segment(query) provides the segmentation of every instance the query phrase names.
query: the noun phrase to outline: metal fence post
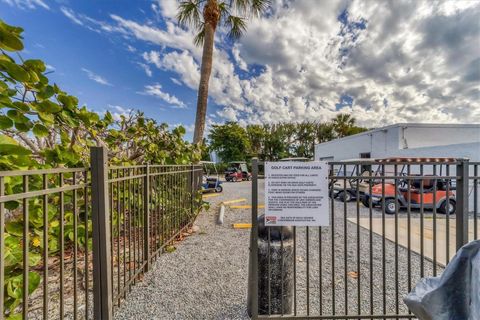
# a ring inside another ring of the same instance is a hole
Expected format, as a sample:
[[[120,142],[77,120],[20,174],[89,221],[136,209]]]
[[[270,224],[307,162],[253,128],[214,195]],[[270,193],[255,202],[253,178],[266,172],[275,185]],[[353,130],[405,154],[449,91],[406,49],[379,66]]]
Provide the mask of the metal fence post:
[[[144,268],[144,272],[147,272],[150,268],[150,220],[149,216],[150,200],[150,177],[149,172],[150,170],[148,162],[145,166],[145,174],[143,186],[144,186],[143,194],[144,212],[143,218],[144,222],[144,232],[143,236],[144,240],[143,250],[143,257],[146,262]]]
[[[457,252],[464,244],[468,243],[468,201],[469,170],[469,159],[458,159],[458,163],[456,169],[457,180],[456,193],[456,246]]]
[[[191,215],[193,218],[194,212],[194,185],[195,183],[194,178],[194,174],[195,166],[192,162],[191,166],[190,179],[190,185],[191,209]]]
[[[91,154],[92,203],[93,245],[93,279],[94,319],[98,319],[109,320],[113,319],[112,304],[111,260],[110,247],[110,216],[108,196],[108,157],[106,147],[91,147]]]
[[[251,215],[252,223],[249,253],[250,253],[249,260],[249,266],[248,301],[249,312],[253,320],[258,318],[258,159],[253,157],[252,162],[252,217]]]

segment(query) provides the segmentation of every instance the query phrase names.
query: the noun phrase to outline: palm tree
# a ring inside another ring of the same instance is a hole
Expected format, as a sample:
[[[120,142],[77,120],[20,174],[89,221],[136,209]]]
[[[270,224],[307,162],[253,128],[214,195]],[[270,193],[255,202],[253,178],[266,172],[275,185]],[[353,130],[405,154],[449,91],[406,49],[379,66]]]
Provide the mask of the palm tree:
[[[201,66],[201,75],[198,92],[197,106],[194,135],[193,143],[201,143],[203,138],[207,108],[208,93],[209,81],[212,69],[214,40],[215,32],[218,25],[223,23],[228,30],[228,36],[232,39],[238,39],[246,30],[246,20],[251,16],[258,16],[266,10],[270,1],[268,0],[230,0],[226,1],[208,0],[191,0],[180,2],[177,17],[178,20],[181,25],[189,25],[195,28],[198,32],[194,40],[195,44],[199,46],[203,45],[203,50]]]
[[[354,127],[355,125],[356,120],[349,114],[338,114],[333,120],[333,126],[339,138],[349,135],[349,132],[350,128]]]

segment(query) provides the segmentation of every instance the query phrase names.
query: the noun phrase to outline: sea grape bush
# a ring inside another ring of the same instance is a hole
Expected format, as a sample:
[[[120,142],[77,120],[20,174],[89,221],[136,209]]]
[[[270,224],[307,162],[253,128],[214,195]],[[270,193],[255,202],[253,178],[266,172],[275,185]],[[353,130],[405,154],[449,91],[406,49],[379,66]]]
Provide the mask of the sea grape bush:
[[[63,167],[84,167],[89,165],[89,146],[106,146],[109,151],[109,158],[112,164],[123,165],[144,163],[185,164],[200,160],[202,148],[184,141],[185,130],[182,126],[169,131],[167,124],[159,124],[138,111],[115,118],[109,111],[100,114],[79,105],[78,99],[62,90],[58,85],[49,81],[45,63],[35,59],[23,60],[19,54],[24,48],[21,28],[9,25],[0,19],[0,171],[54,168]],[[56,255],[60,249],[59,195],[50,195],[48,199],[48,212],[44,213],[42,199],[30,199],[28,212],[29,258],[29,293],[34,292],[41,282],[39,266],[42,262],[41,255],[46,245],[50,255]],[[4,242],[5,248],[5,288],[0,288],[6,295],[3,311],[6,318],[11,320],[19,317],[17,312],[22,300],[23,273],[23,236],[24,222],[19,209],[21,205],[17,200],[4,203],[7,214]],[[86,231],[91,232],[91,222],[85,215],[84,194],[80,189],[77,194],[78,202],[77,245],[84,248],[86,240]],[[64,219],[64,241],[66,247],[74,245],[73,227],[75,218],[72,205],[66,205]],[[4,177],[5,194],[12,194],[22,192],[22,177]],[[29,183],[31,191],[41,189],[44,182],[41,176],[30,176]],[[58,175],[48,175],[46,180],[49,187],[59,186]],[[44,217],[48,213],[48,244],[43,243]],[[71,194],[65,193],[64,204],[72,203]],[[64,181],[73,180],[72,174],[65,174]]]

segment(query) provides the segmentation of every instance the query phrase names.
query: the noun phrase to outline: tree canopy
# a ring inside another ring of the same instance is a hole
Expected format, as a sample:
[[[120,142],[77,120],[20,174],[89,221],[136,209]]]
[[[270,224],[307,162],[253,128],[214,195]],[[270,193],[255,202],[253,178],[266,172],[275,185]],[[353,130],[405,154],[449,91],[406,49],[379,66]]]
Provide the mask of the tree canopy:
[[[227,162],[235,160],[247,160],[253,157],[257,157],[263,160],[276,160],[287,157],[302,157],[313,158],[314,154],[314,145],[320,143],[365,131],[366,129],[355,125],[355,119],[351,116],[347,114],[340,114],[329,122],[322,123],[316,122],[282,123],[258,125],[248,125],[244,128],[233,122],[229,122],[223,125],[214,125],[209,136],[209,147],[211,151],[216,151],[223,162]]]
[[[245,129],[234,122],[228,122],[223,125],[214,125],[209,135],[210,141],[210,149],[216,150],[221,159],[227,162],[239,160],[244,160],[250,151],[250,142]]]

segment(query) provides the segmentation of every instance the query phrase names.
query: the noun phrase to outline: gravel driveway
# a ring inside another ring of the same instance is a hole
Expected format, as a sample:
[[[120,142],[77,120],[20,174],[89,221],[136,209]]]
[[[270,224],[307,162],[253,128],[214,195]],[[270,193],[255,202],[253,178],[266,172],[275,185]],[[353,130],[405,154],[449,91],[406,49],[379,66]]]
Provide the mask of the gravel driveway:
[[[234,205],[251,204],[251,184],[247,182],[224,184],[224,191],[221,195],[207,198],[211,205],[210,210],[199,215],[196,224],[200,229],[178,245],[176,252],[163,254],[145,276],[144,281],[136,285],[122,307],[115,312],[115,319],[167,319],[249,319],[246,313],[249,229],[234,230],[231,223],[240,222],[250,222],[251,209],[226,207],[224,226],[219,226],[215,224],[220,202],[234,199],[245,198],[245,202]],[[335,314],[355,314],[359,311],[363,314],[369,313],[372,308],[376,314],[382,314],[385,305],[385,313],[390,314],[397,312],[396,287],[398,282],[398,312],[403,313],[408,311],[401,300],[408,291],[408,251],[390,241],[382,242],[382,237],[345,220],[343,203],[335,201],[334,246],[334,265],[332,269],[332,227],[321,229],[322,256],[322,278],[320,282],[319,228],[310,228],[308,240],[310,253],[307,259],[306,249],[307,245],[305,228],[297,228],[297,315],[306,314],[306,288],[307,260],[309,263],[310,315],[320,314],[320,295],[322,299],[322,314],[331,314],[333,306],[332,282],[335,288]],[[419,280],[422,266],[420,256],[412,252],[411,257],[411,286]],[[433,274],[432,263],[424,259],[423,264],[424,275],[429,276]],[[347,205],[347,217],[356,217],[357,210],[354,202]],[[263,180],[259,180],[259,202],[263,204]],[[369,209],[359,206],[359,216],[369,216]],[[374,210],[372,216],[381,217],[380,213]],[[374,249],[370,252],[370,238]],[[394,256],[398,255],[398,266]],[[361,289],[358,296],[358,283]],[[382,281],[385,275],[385,287]],[[347,236],[345,240],[345,227]]]

